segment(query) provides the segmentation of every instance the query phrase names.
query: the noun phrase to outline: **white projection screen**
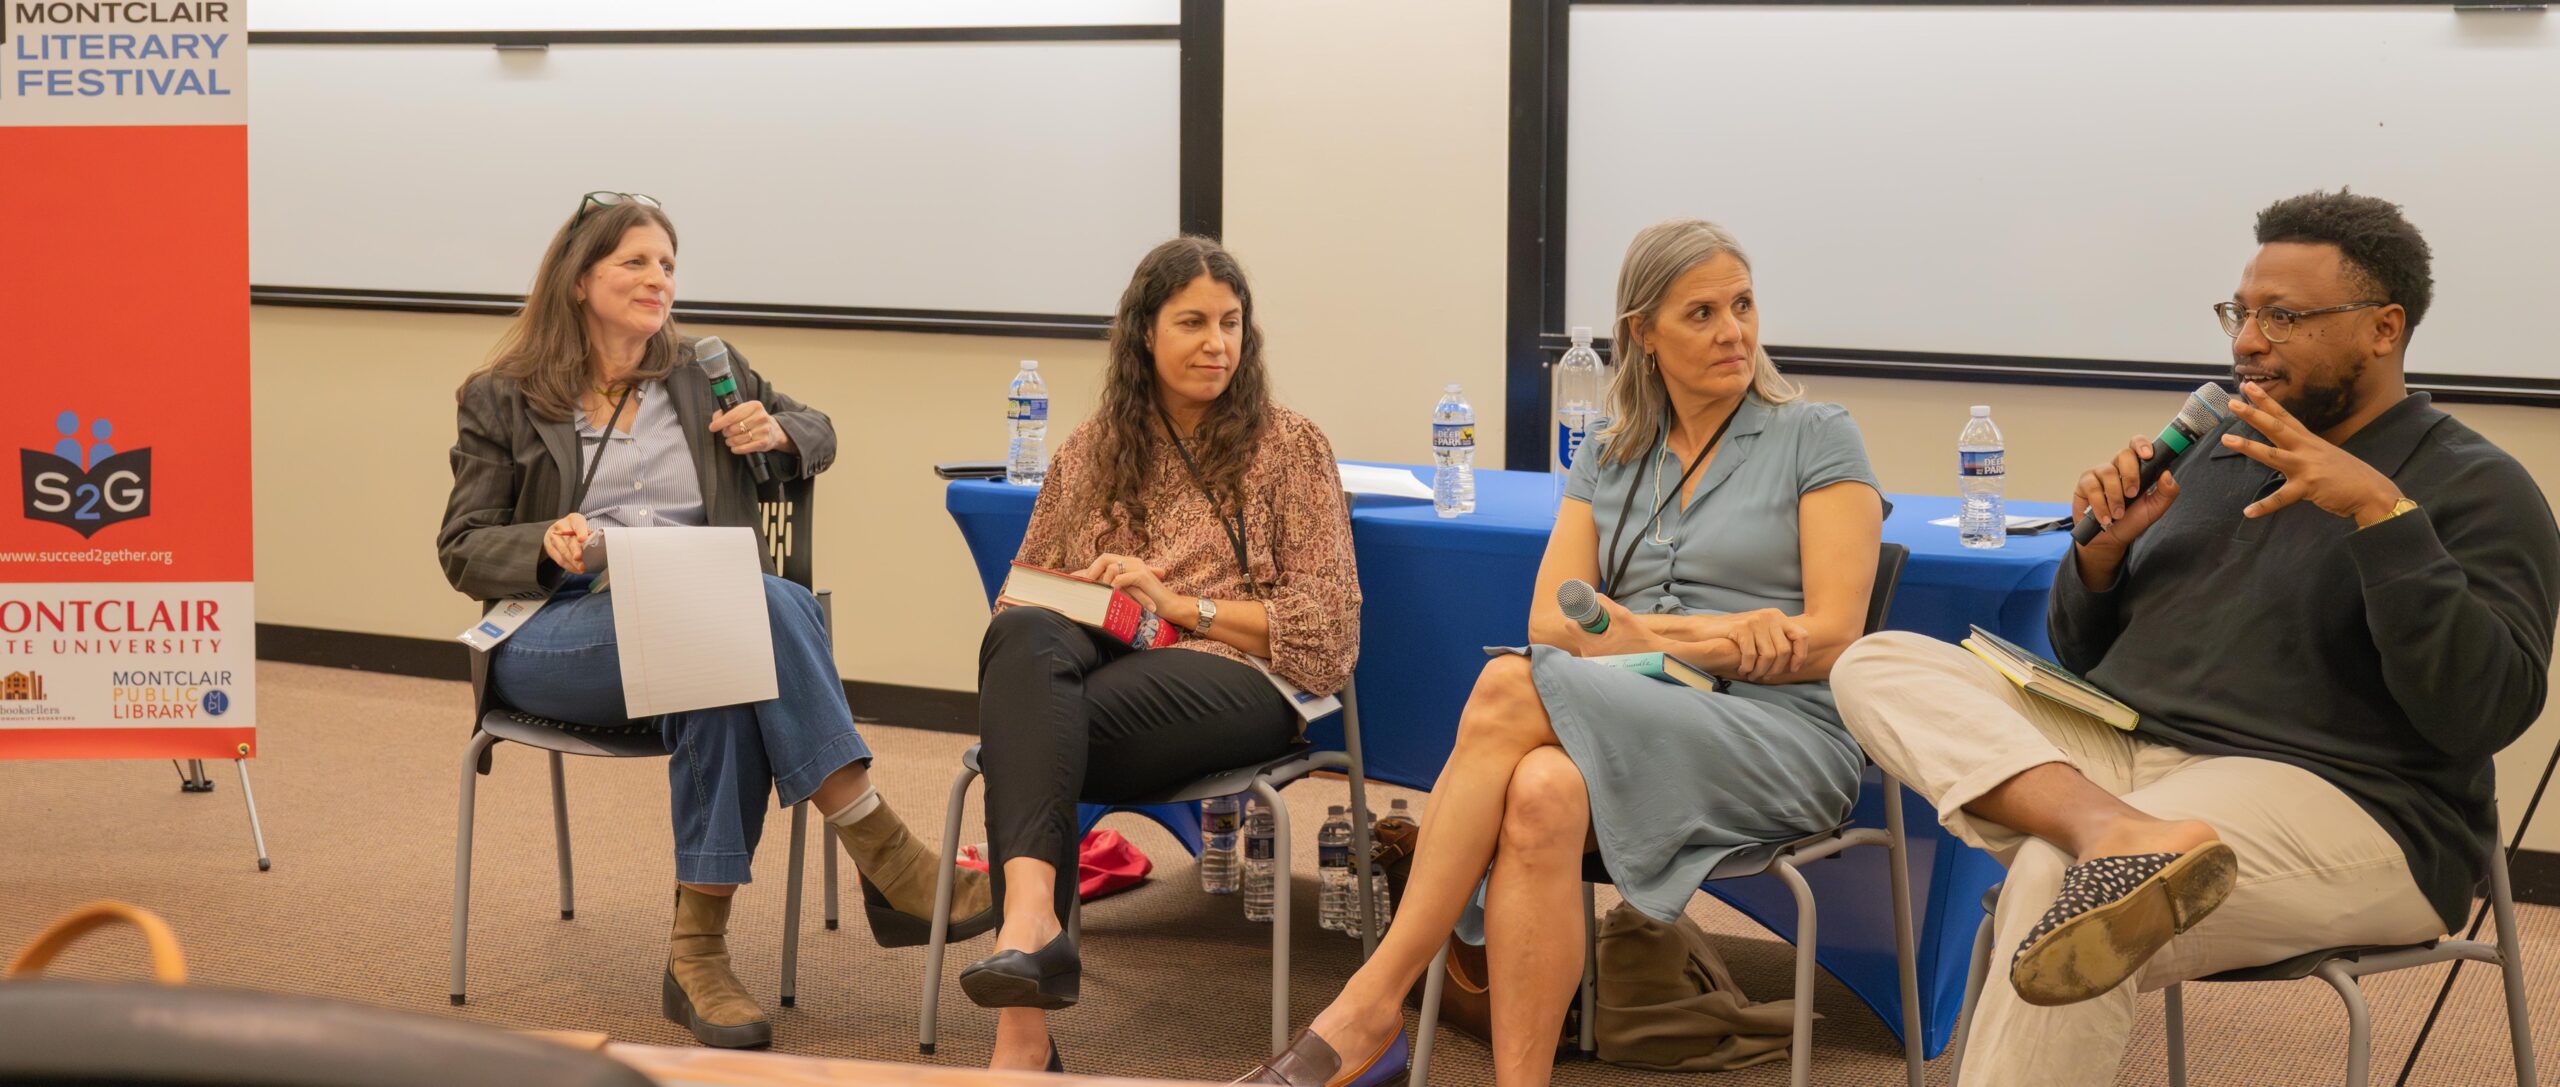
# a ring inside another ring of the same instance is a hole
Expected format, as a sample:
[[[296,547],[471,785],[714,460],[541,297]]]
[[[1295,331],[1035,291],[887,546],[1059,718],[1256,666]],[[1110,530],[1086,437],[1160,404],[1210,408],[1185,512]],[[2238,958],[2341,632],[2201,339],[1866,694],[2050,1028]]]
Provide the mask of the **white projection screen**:
[[[251,65],[251,281],[267,288],[522,295],[548,237],[591,189],[647,193],[662,202],[679,228],[683,298],[773,307],[852,307],[1024,314],[1108,314],[1132,262],[1180,225],[1180,43],[1170,36],[1121,40],[759,41],[566,42],[537,49],[420,41],[403,31],[456,32],[454,12],[389,4],[352,29],[384,40],[252,42]],[[1033,25],[1080,13],[1088,25],[1164,23],[1174,3],[950,4],[944,15]],[[897,28],[918,22],[932,5],[799,3],[717,8],[730,32],[802,25],[832,8]],[[506,32],[557,25],[545,7],[607,22],[572,29],[630,31],[631,12],[562,4],[459,7]],[[332,5],[265,4],[257,30],[349,30],[324,20]]]
[[[1573,5],[1569,18],[1565,323],[1607,327],[1621,253],[1636,229],[1669,216],[1701,216],[1730,226],[1752,255],[1763,298],[1765,341],[1794,347],[2226,365],[2229,347],[2207,307],[2229,296],[2251,251],[2253,215],[2276,197],[2343,185],[2402,204],[2435,252],[2436,302],[2411,346],[2411,370],[2488,379],[2560,379],[2560,351],[2531,338],[2560,281],[2560,19],[2417,6],[2084,6]]]

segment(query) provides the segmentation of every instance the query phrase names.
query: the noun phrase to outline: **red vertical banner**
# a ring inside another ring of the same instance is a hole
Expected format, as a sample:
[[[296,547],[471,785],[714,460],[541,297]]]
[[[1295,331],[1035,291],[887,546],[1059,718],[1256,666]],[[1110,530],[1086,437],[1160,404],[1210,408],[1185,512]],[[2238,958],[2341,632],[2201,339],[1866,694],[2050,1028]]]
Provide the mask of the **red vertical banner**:
[[[243,3],[37,4],[0,0],[0,382],[0,454],[11,500],[0,511],[0,758],[241,757],[255,752],[254,626],[247,256],[246,21]]]

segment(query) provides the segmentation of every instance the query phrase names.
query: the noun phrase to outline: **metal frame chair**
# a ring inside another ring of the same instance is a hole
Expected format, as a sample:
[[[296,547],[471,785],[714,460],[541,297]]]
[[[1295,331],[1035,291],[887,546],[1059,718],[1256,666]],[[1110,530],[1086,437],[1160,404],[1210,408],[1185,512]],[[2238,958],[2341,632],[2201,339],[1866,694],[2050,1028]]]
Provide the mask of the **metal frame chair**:
[[[465,1004],[469,908],[477,776],[492,772],[492,748],[501,741],[512,741],[548,752],[562,920],[574,919],[574,895],[563,755],[623,758],[667,756],[656,725],[636,721],[619,728],[582,726],[525,713],[501,702],[489,687],[487,654],[473,652],[471,664],[475,706],[475,726],[461,766],[450,943],[450,1002]],[[812,590],[814,480],[801,478],[766,485],[760,496],[764,536],[780,576]],[[780,1003],[787,1008],[796,1003],[796,963],[808,803],[793,808]],[[837,929],[837,871],[835,850],[825,849],[825,927]],[[826,593],[816,593],[831,630],[831,603]]]
[[[1250,792],[1275,813],[1274,854],[1279,860],[1272,926],[1272,1048],[1276,1051],[1287,1043],[1292,898],[1287,860],[1292,854],[1292,819],[1277,790],[1322,769],[1343,770],[1349,783],[1355,857],[1369,856],[1371,838],[1365,799],[1365,782],[1355,684],[1347,683],[1340,693],[1345,739],[1343,751],[1323,751],[1303,740],[1279,757],[1207,775],[1163,796],[1113,805],[1110,810],[1130,810],[1162,804],[1195,804],[1201,800]],[[980,776],[979,745],[973,745],[962,755],[962,767],[952,784],[945,812],[942,862],[936,888],[933,922],[922,988],[918,1052],[932,1055],[937,1044],[938,1012],[956,870],[956,854],[949,844],[958,842],[969,785]],[[1370,865],[1357,865],[1363,922],[1363,955],[1374,949],[1377,933]],[[1065,920],[1071,932],[1080,929],[1080,907]]]
[[[1899,782],[1887,774],[1882,778],[1887,826],[1883,830],[1846,824],[1787,842],[1755,845],[1738,850],[1710,872],[1705,883],[1767,873],[1776,875],[1792,891],[1798,908],[1790,1084],[1805,1087],[1809,1079],[1816,963],[1816,905],[1812,890],[1800,872],[1801,865],[1859,846],[1881,846],[1888,850],[1906,1066],[1910,1087],[1921,1087],[1925,1068],[1917,992],[1915,942]],[[1594,859],[1586,861],[1583,886],[1586,958],[1580,993],[1582,1013],[1580,1047],[1585,1054],[1596,1052],[1596,884],[1609,881],[1608,873]],[[1445,944],[1429,968],[1414,1048],[1411,1083],[1427,1084],[1448,952]],[[1864,627],[1868,634],[1881,629],[1909,551],[1900,544],[1880,545],[1878,571]]]
[[[2282,982],[2317,977],[2336,989],[2350,1018],[2345,1082],[2350,1087],[2367,1087],[2370,1077],[2371,1018],[2358,979],[2362,976],[2467,959],[2498,967],[2502,973],[2518,1087],[2530,1087],[2537,1082],[2527,1001],[2506,856],[2493,834],[2486,867],[2497,934],[2494,944],[2449,937],[2413,945],[2340,947],[2318,950],[2261,966],[2225,971],[2194,980],[2198,982]],[[1958,1083],[1976,1001],[1986,980],[1992,951],[1993,917],[2001,887],[1996,884],[1983,897],[1984,918],[1977,929],[1965,995],[1964,1012],[1956,1034],[1948,1083]],[[2186,1071],[2182,983],[2165,987],[2168,1074],[2171,1087],[2186,1087]]]

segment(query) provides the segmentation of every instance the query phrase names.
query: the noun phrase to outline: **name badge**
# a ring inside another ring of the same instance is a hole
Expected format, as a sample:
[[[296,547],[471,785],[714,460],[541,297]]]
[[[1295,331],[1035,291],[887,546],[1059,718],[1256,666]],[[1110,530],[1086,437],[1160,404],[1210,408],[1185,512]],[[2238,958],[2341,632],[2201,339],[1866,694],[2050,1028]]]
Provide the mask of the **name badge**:
[[[513,599],[500,601],[477,622],[457,635],[457,639],[478,652],[488,652],[506,640],[549,601],[542,599]]]

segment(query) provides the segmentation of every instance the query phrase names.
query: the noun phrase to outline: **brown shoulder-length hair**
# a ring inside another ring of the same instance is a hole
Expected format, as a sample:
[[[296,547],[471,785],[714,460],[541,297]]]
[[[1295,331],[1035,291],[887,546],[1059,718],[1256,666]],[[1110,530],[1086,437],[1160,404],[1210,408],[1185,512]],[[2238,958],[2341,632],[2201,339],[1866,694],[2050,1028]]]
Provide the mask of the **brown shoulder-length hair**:
[[[1256,322],[1252,294],[1239,262],[1213,239],[1184,235],[1158,245],[1141,260],[1122,296],[1109,334],[1110,356],[1094,434],[1095,502],[1105,536],[1124,526],[1144,537],[1148,513],[1140,499],[1149,484],[1157,443],[1168,438],[1153,353],[1148,341],[1158,315],[1167,302],[1195,279],[1206,276],[1234,291],[1242,309],[1242,336],[1235,354],[1235,371],[1222,395],[1210,405],[1188,447],[1206,485],[1223,510],[1243,509],[1243,480],[1265,428],[1270,399],[1261,332]]]
[[[566,221],[547,246],[525,304],[473,378],[490,373],[515,380],[536,417],[553,423],[568,419],[595,380],[576,286],[588,269],[617,250],[629,229],[652,224],[667,232],[672,249],[677,237],[670,219],[657,207],[629,200]],[[645,347],[642,359],[631,381],[662,379],[678,362],[679,339],[671,316]]]

